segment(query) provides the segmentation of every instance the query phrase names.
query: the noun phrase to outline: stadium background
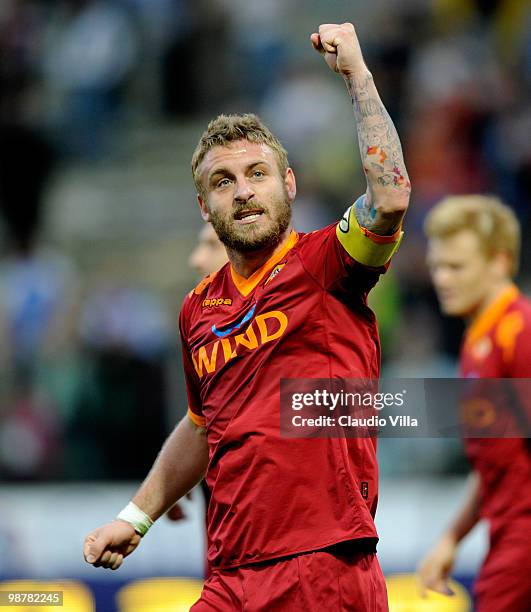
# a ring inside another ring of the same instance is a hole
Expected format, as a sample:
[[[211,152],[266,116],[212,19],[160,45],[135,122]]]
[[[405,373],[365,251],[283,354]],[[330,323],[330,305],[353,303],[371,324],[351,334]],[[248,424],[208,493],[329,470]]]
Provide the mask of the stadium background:
[[[296,229],[307,232],[337,219],[351,201],[365,189],[350,104],[342,83],[312,50],[308,37],[318,23],[351,21],[356,25],[364,53],[383,100],[399,130],[414,191],[406,223],[407,236],[390,272],[371,297],[382,332],[384,376],[392,377],[455,376],[461,324],[440,317],[424,264],[423,218],[431,206],[446,193],[495,192],[514,208],[522,222],[524,242],[519,284],[530,294],[531,99],[531,20],[529,4],[519,0],[172,0],[2,0],[0,8],[0,578],[74,578],[86,581],[98,600],[98,610],[111,610],[113,593],[127,580],[156,575],[201,576],[203,565],[202,503],[197,492],[183,504],[187,518],[174,524],[163,518],[118,573],[93,569],[82,562],[81,547],[85,534],[120,511],[150,467],[164,438],[186,409],[176,325],[181,299],[196,281],[187,261],[201,225],[189,170],[190,155],[208,119],[220,112],[257,111],[284,143],[297,174],[299,191],[294,210]],[[462,495],[467,466],[458,440],[385,440],[379,447],[382,490],[377,522],[381,537],[381,561],[385,572],[412,571]],[[485,551],[485,531],[480,530],[464,545],[456,571],[468,586]]]

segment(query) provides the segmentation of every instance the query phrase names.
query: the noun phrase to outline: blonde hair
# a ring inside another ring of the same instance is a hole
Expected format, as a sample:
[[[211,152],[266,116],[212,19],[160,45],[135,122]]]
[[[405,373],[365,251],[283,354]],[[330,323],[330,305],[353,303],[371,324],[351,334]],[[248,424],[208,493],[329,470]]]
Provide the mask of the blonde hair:
[[[518,269],[520,251],[521,235],[519,222],[513,210],[503,203],[497,197],[480,195],[448,196],[432,208],[426,218],[424,225],[425,234],[430,238],[445,238],[463,230],[472,230],[478,237],[481,248],[486,255],[490,257],[498,253],[506,253],[511,259],[511,272],[514,276]]]
[[[208,151],[217,146],[226,146],[234,141],[245,140],[253,143],[266,144],[275,152],[280,173],[283,178],[289,166],[287,153],[280,142],[260,119],[257,115],[249,113],[240,115],[235,114],[229,115],[221,114],[210,122],[201,137],[192,157],[191,165],[194,183],[199,194],[203,194],[204,190],[200,178],[198,169]]]

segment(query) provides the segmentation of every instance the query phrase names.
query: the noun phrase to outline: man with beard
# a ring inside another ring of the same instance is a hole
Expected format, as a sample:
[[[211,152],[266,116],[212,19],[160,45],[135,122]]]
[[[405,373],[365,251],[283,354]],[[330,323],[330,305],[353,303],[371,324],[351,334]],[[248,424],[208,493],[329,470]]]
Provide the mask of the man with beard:
[[[465,439],[465,449],[473,469],[466,497],[455,517],[419,566],[419,578],[422,587],[449,595],[448,581],[460,543],[482,518],[489,523],[490,547],[475,584],[476,608],[479,612],[527,612],[531,604],[531,492],[531,449],[529,435],[531,404],[527,379],[531,378],[531,301],[521,294],[512,280],[517,271],[520,247],[520,227],[514,212],[496,198],[481,195],[450,196],[432,208],[427,217],[425,226],[428,239],[428,263],[441,308],[446,315],[462,317],[468,324],[460,356],[461,375],[466,378],[489,379],[516,379],[479,384],[475,395],[464,406],[482,408],[463,412],[463,422],[477,434],[485,432],[491,437],[469,437]],[[509,423],[511,435],[498,437]]]
[[[388,610],[385,583],[375,554],[377,537],[373,520],[378,496],[375,439],[289,438],[280,436],[280,378],[376,378],[379,374],[379,343],[375,319],[367,304],[367,293],[383,273],[401,238],[401,223],[409,201],[410,188],[398,135],[380,99],[361,52],[353,24],[325,24],[310,39],[331,69],[342,75],[352,99],[367,188],[339,223],[303,236],[291,228],[291,207],[296,195],[296,180],[282,145],[255,115],[220,116],[210,123],[193,154],[192,167],[202,218],[211,223],[228,251],[229,263],[199,284],[186,298],[179,318],[190,411],[169,438],[144,484],[116,520],[90,533],[85,544],[86,562],[114,569],[137,547],[140,538],[169,505],[188,491],[205,474],[212,496],[208,511],[209,561],[213,570],[193,610]]]

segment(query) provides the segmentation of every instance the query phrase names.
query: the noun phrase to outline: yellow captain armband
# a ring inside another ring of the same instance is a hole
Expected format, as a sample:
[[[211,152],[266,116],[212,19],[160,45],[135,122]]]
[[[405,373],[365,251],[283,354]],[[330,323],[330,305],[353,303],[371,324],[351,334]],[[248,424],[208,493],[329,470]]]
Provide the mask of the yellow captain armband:
[[[376,234],[359,225],[355,214],[354,203],[346,212],[336,227],[336,234],[339,241],[350,256],[358,262],[364,265],[372,267],[379,267],[385,265],[391,258],[398,249],[404,233],[400,227],[393,235],[385,236]]]

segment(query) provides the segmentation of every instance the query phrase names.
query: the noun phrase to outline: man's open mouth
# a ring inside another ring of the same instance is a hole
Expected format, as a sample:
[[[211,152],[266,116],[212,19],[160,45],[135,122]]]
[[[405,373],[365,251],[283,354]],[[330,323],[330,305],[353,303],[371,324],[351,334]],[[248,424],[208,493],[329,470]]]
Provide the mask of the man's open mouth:
[[[234,215],[234,219],[242,224],[251,223],[256,220],[264,213],[263,209],[247,209],[242,211],[236,212]]]

